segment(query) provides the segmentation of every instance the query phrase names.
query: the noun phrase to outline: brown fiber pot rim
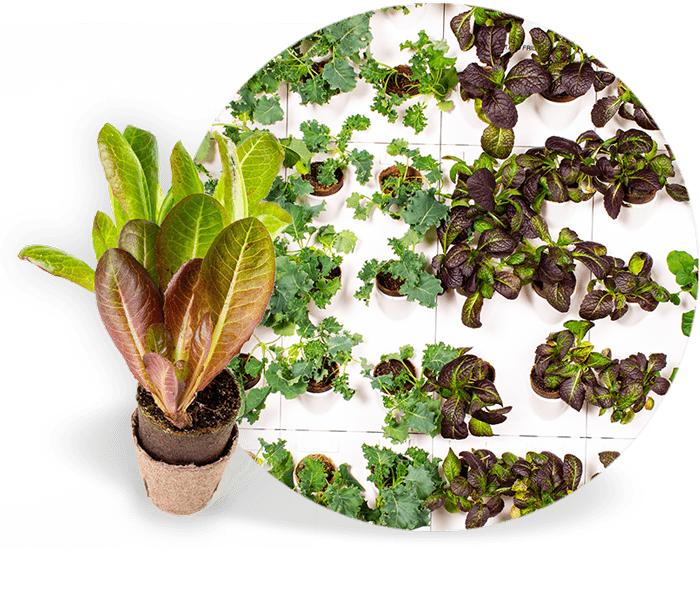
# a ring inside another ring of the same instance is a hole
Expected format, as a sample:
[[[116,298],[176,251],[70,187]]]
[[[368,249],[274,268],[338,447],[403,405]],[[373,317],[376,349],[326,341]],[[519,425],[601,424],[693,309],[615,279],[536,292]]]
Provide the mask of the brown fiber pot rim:
[[[530,375],[530,381],[532,390],[539,396],[545,399],[552,400],[556,400],[560,399],[559,391],[558,389],[552,390],[553,389],[548,389],[541,384],[537,383],[540,379],[535,375],[533,366]]]

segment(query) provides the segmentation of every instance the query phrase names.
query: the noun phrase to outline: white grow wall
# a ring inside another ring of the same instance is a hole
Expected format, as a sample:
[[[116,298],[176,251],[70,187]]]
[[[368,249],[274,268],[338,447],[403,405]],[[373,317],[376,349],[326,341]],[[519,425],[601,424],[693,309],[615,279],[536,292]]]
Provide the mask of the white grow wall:
[[[598,416],[595,406],[577,412],[561,402],[548,403],[533,394],[528,381],[536,346],[570,319],[578,319],[578,309],[590,275],[579,267],[576,291],[568,314],[558,313],[526,287],[514,302],[498,296],[484,304],[481,329],[466,328],[459,319],[464,298],[452,292],[440,297],[436,310],[393,299],[374,291],[368,307],[351,296],[361,284],[356,274],[368,258],[390,259],[387,238],[403,236],[407,226],[375,210],[367,221],[355,220],[343,201],[354,192],[370,195],[378,189],[376,175],[394,161],[386,152],[386,145],[395,138],[407,139],[412,147],[439,159],[452,154],[470,163],[482,152],[479,141],[484,125],[477,119],[471,102],[463,103],[453,91],[454,109],[444,113],[437,109],[433,98],[428,99],[429,126],[418,134],[371,111],[372,88],[360,79],[354,91],[333,97],[327,105],[301,105],[299,96],[283,87],[278,91],[286,118],[269,128],[279,139],[292,135],[300,138],[299,123],[314,118],[337,133],[343,120],[351,114],[365,114],[373,122],[368,130],[354,135],[352,146],[375,154],[372,181],[361,187],[350,171],[342,191],[326,200],[326,210],[315,223],[334,225],[337,230],[350,229],[359,237],[356,249],[344,259],[342,287],[326,310],[312,310],[315,321],[333,314],[348,331],[362,334],[364,341],[353,354],[378,363],[380,355],[396,351],[405,343],[415,346],[417,362],[425,345],[441,341],[456,346],[472,346],[472,352],[496,367],[496,385],[505,405],[513,407],[505,423],[493,427],[495,436],[451,440],[412,433],[408,443],[425,449],[442,460],[450,447],[458,452],[485,447],[499,455],[507,450],[523,457],[527,452],[549,450],[562,457],[571,452],[584,463],[583,483],[602,468],[597,455],[602,450],[623,451],[653,416],[654,410],[640,412],[630,424],[610,423],[609,414]],[[385,412],[379,394],[361,374],[359,365],[350,365],[350,384],[357,392],[349,402],[337,395],[328,397],[321,404],[305,395],[290,401],[278,394],[270,395],[259,420],[252,425],[242,422],[240,445],[255,454],[259,448],[258,437],[273,442],[282,438],[296,461],[313,452],[326,453],[336,464],[349,463],[353,475],[364,485],[371,504],[373,485],[369,484],[361,444],[379,444],[401,451],[405,446],[393,446],[381,433]],[[682,249],[696,256],[695,229],[689,203],[674,202],[662,190],[650,204],[624,209],[616,221],[606,214],[600,193],[587,203],[545,204],[542,211],[554,236],[562,227],[570,227],[582,238],[604,243],[610,255],[626,260],[636,251],[647,251],[654,260],[653,279],[672,292],[679,290],[665,263],[668,252]],[[680,362],[687,340],[680,330],[680,313],[692,308],[686,296],[681,307],[663,303],[651,314],[633,305],[622,320],[599,319],[589,338],[597,350],[608,346],[617,359],[639,352],[665,352],[669,364],[662,374],[666,378]],[[475,51],[461,52],[449,27],[451,18],[465,10],[466,6],[431,4],[412,8],[410,14],[377,11],[371,19],[372,52],[378,61],[389,64],[407,63],[411,53],[398,49],[401,42],[415,39],[421,29],[432,39],[445,39],[450,46],[449,57],[457,57],[457,72],[476,60]],[[541,146],[551,134],[573,139],[593,127],[589,113],[598,96],[592,91],[569,104],[553,104],[536,95],[518,106],[519,121],[515,129],[515,153]],[[464,514],[452,515],[440,509],[431,516],[431,530],[464,529]],[[635,125],[617,117],[597,133],[606,138]],[[419,247],[430,258],[439,252],[433,236]],[[530,36],[511,63],[531,55]],[[276,338],[270,330],[259,328],[256,334],[265,342]],[[665,143],[661,132],[648,132],[663,150]],[[443,162],[445,193],[449,193],[448,162]],[[547,29],[547,24],[524,21],[525,32],[536,26]],[[230,122],[230,114],[225,109],[215,123]],[[503,513],[488,524],[508,519],[508,504]],[[400,112],[418,100],[414,98],[400,107]],[[678,168],[673,182],[683,183]],[[664,398],[652,395],[658,406]],[[253,348],[252,341],[242,351]]]

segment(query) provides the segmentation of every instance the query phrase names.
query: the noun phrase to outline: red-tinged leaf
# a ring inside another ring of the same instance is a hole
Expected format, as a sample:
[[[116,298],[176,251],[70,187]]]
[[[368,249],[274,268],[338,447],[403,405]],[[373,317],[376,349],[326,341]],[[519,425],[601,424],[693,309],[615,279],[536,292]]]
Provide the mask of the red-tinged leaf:
[[[483,297],[480,292],[477,291],[468,297],[463,304],[461,318],[464,325],[471,328],[478,328],[482,326],[480,315],[483,304]]]
[[[595,72],[592,67],[588,62],[580,62],[566,65],[563,69],[561,78],[562,84],[567,94],[576,97],[583,96],[591,87],[595,79]]]
[[[160,402],[165,409],[164,412],[167,418],[178,428],[184,428],[191,424],[191,419],[184,413],[178,412],[178,398],[181,388],[184,383],[179,383],[176,374],[176,370],[172,363],[161,355],[156,353],[147,353],[143,358],[143,363],[154,388],[153,394],[159,398]]]
[[[496,185],[495,177],[492,171],[486,168],[481,168],[476,170],[468,179],[466,183],[469,197],[473,199],[475,203],[487,211],[493,213],[495,212],[495,204],[494,193]]]
[[[495,65],[499,60],[506,47],[507,37],[507,31],[504,27],[483,26],[477,31],[476,38],[477,56],[481,61],[487,65]]]
[[[95,274],[95,291],[98,310],[101,318],[113,342],[122,355],[135,378],[150,392],[155,393],[141,358],[147,353],[145,345],[147,331],[152,325],[164,322],[162,308],[162,296],[157,286],[146,270],[136,260],[130,253],[117,248],[111,248],[106,251],[99,260]]]
[[[480,503],[476,503],[470,509],[466,517],[465,527],[468,529],[476,529],[485,526],[490,516],[488,508]]]
[[[178,411],[185,412],[194,399],[197,392],[203,389],[213,378],[208,381],[202,386],[196,386],[198,377],[206,371],[208,365],[207,363],[212,350],[213,326],[210,313],[206,311],[201,318],[188,344],[187,372],[186,377],[186,387],[178,399]],[[222,368],[214,376],[221,372]]]
[[[545,91],[549,86],[551,82],[551,76],[542,65],[531,59],[526,59],[517,63],[508,73],[504,83],[508,90],[514,94],[521,96],[528,96]]]
[[[258,219],[249,217],[235,222],[227,227],[216,237],[202,263],[196,296],[202,296],[204,302],[201,307],[210,309],[213,328],[211,348],[204,372],[198,376],[192,375],[193,380],[188,384],[199,390],[208,384],[227,364],[249,338],[262,318],[273,290],[275,273],[275,252],[269,233]]]
[[[186,197],[174,206],[163,221],[157,241],[158,271],[161,290],[165,291],[171,279],[184,263],[191,259],[204,257],[213,241],[227,224],[226,212],[220,204],[209,196],[204,194],[194,194]]]
[[[620,212],[625,194],[624,193],[624,188],[619,184],[613,184],[608,187],[604,194],[604,206],[607,213],[612,219],[616,219]]]
[[[518,120],[518,113],[514,101],[502,90],[497,88],[488,92],[482,100],[482,110],[492,124],[502,129],[512,129],[516,124]]]
[[[568,490],[572,491],[577,489],[582,477],[583,467],[581,460],[574,455],[570,454],[566,454],[563,461],[563,475]]]
[[[117,247],[126,251],[133,255],[138,262],[144,267],[157,284],[158,281],[156,245],[158,239],[159,231],[159,227],[153,222],[141,219],[135,219],[126,223],[119,234]]]
[[[604,97],[597,101],[594,105],[591,112],[591,120],[595,127],[604,127],[614,116],[618,111],[622,103],[621,99],[617,97]]]
[[[195,306],[195,290],[199,277],[202,262],[202,258],[195,258],[185,263],[172,278],[164,294],[164,311],[165,323],[174,340],[174,347],[173,358],[175,362],[188,359],[189,345],[203,311]]]
[[[614,296],[607,292],[602,290],[593,290],[585,295],[579,310],[579,315],[583,318],[592,321],[606,317],[613,311],[614,305]]]

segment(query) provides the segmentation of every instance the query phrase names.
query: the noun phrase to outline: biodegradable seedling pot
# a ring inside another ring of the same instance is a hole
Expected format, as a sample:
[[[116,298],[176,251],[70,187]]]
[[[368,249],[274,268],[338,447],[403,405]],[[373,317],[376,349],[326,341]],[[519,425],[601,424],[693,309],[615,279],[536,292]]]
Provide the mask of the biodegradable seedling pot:
[[[323,162],[321,161],[315,161],[310,164],[311,169],[310,173],[302,175],[302,179],[303,179],[311,183],[313,190],[312,194],[315,196],[325,197],[333,195],[340,191],[344,183],[344,178],[343,171],[338,168],[335,172],[336,183],[329,186],[326,186],[320,183],[318,179],[319,169]]]
[[[409,96],[417,96],[419,93],[419,89],[417,84],[412,78],[413,70],[407,65],[403,64],[393,67],[396,73],[392,73],[387,81],[386,92],[390,94],[394,94],[400,96],[408,95]]]
[[[321,462],[329,484],[333,479],[337,468],[334,462],[326,455],[318,453],[310,454],[301,459],[294,468],[294,479],[296,484],[299,484],[299,480],[298,476],[299,472],[305,468],[304,463],[306,459],[315,459]]]
[[[246,391],[254,387],[258,384],[261,379],[261,375],[260,374],[254,377],[250,376],[245,373],[245,366],[248,359],[251,355],[244,353],[238,354],[241,359],[241,364],[244,373],[243,384]]]
[[[378,176],[378,180],[380,187],[384,192],[388,193],[392,191],[392,187],[384,187],[385,183],[388,178],[398,178],[402,176],[402,171],[397,165],[393,165],[382,170]],[[405,181],[418,182],[422,182],[423,178],[419,171],[415,168],[409,165],[406,170],[406,174]]]
[[[326,378],[320,381],[310,380],[307,386],[307,392],[314,394],[328,392],[332,387],[334,378],[339,374],[339,367],[337,363],[333,362],[328,365],[324,362],[324,366],[328,371]]]
[[[560,400],[559,389],[548,389],[541,378],[535,374],[534,366],[530,373],[530,381],[532,389],[537,395],[545,399],[554,400]]]
[[[417,372],[413,363],[409,360],[403,360],[391,359],[383,361],[376,365],[373,371],[373,376],[376,377],[391,374],[395,377],[403,371],[408,371],[415,377],[417,376]],[[410,389],[412,385],[410,383],[406,383],[403,388],[404,391]],[[397,390],[384,390],[388,394],[394,394],[400,391]]]
[[[388,272],[378,272],[376,278],[376,284],[379,291],[391,297],[400,297],[405,296],[400,293],[400,287],[404,284],[404,280],[396,279]]]
[[[132,417],[132,431],[140,469],[146,490],[154,505],[165,512],[177,515],[189,515],[204,508],[216,490],[238,441],[238,429],[235,422],[241,403],[240,391],[235,379],[228,370],[224,370],[206,388],[199,392],[197,398],[188,411],[192,415],[193,427],[180,430],[171,425],[154,402],[151,395],[140,385],[137,391],[138,406]]]

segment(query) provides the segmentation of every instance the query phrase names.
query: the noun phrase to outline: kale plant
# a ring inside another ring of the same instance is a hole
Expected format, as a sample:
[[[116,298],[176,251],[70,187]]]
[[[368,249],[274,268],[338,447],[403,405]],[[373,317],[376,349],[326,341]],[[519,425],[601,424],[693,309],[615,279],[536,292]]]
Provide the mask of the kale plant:
[[[686,292],[695,300],[697,299],[698,285],[698,259],[684,251],[674,250],[668,254],[667,259],[668,268],[675,277],[676,282],[680,287],[681,291],[670,295],[670,299],[675,305],[679,305],[681,302],[680,296],[681,292]],[[683,313],[681,320],[681,328],[684,335],[689,336],[693,323],[695,309]]]

